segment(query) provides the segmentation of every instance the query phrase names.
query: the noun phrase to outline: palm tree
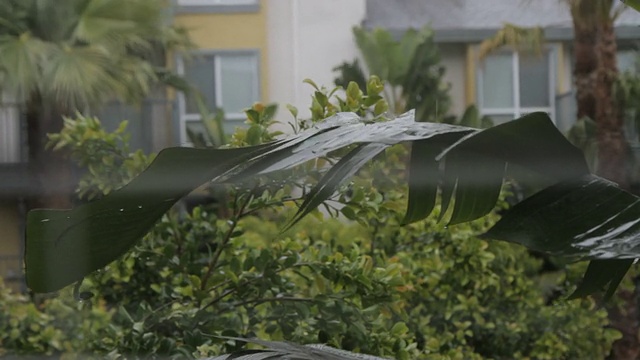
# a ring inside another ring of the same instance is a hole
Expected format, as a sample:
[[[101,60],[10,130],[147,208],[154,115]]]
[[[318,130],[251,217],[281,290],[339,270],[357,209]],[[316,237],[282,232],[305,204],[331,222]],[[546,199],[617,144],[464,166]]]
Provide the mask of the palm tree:
[[[577,112],[577,120],[587,117],[596,122],[598,151],[597,168],[598,174],[619,184],[623,188],[628,189],[630,184],[627,169],[628,146],[623,133],[623,123],[622,114],[618,112],[617,105],[613,95],[613,88],[618,74],[616,57],[617,47],[615,37],[614,22],[624,8],[615,5],[614,0],[563,0],[568,4],[572,17],[574,32],[574,78],[576,90]],[[509,46],[518,50],[540,52],[544,42],[544,34],[541,28],[524,28],[511,24],[507,24],[492,37],[484,41],[479,48],[481,57],[504,46]]]
[[[62,127],[62,117],[78,111],[84,112],[95,110],[107,100],[117,97],[129,101],[141,100],[165,72],[153,62],[164,57],[163,50],[182,42],[179,29],[172,28],[165,22],[165,0],[68,0],[64,1],[32,0],[5,0],[0,5],[0,90],[23,106],[27,121],[30,165],[41,183],[37,199],[31,206],[65,207],[69,205],[69,177],[68,164],[58,156],[54,156],[45,150],[46,134],[59,131]]]
[[[598,149],[598,173],[602,176],[618,183],[623,188],[628,189],[630,184],[626,166],[629,147],[625,139],[623,131],[623,118],[617,107],[613,94],[613,89],[618,73],[616,57],[617,47],[615,36],[614,23],[623,8],[617,6],[613,0],[566,0],[571,11],[574,27],[575,77],[578,118],[588,117],[595,120]]]

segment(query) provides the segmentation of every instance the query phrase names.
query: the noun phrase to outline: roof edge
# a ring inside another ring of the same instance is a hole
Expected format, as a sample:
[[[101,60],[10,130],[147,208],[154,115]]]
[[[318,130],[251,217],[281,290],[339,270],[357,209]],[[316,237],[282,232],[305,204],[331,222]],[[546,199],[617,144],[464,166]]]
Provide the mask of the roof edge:
[[[434,29],[434,41],[437,43],[471,43],[480,42],[494,35],[500,29],[496,28],[482,28],[480,29]],[[549,41],[569,41],[573,39],[574,33],[573,28],[565,27],[550,27],[544,29],[545,38]],[[627,40],[640,39],[640,26],[630,25],[622,25],[615,28],[616,34],[616,38],[620,40]],[[389,30],[393,37],[397,39],[401,38],[407,29],[394,28]],[[365,28],[369,28],[365,23]]]

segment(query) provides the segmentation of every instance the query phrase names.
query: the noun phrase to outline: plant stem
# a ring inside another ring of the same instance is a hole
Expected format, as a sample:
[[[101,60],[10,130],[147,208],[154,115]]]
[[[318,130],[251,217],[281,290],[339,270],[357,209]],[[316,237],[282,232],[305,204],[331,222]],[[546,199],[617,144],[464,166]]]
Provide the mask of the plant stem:
[[[236,193],[234,200],[234,208],[238,208],[231,220],[230,227],[222,241],[214,253],[213,257],[209,263],[207,271],[203,277],[201,283],[201,290],[205,291],[207,283],[212,274],[213,270],[216,266],[221,255],[223,250],[231,239],[233,233],[239,221],[243,214],[244,210],[249,203],[252,198],[251,193],[247,193],[246,198],[240,207],[237,207],[238,203],[238,193]]]

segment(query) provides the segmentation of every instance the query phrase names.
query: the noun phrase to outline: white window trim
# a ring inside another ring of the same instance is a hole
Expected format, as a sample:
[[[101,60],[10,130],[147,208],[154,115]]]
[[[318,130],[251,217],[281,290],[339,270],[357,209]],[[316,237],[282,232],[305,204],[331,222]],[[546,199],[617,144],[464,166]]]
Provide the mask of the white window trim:
[[[255,99],[261,99],[260,74],[260,52],[256,49],[248,49],[246,50],[201,50],[193,52],[194,56],[201,55],[208,55],[214,57],[214,78],[215,82],[214,86],[215,106],[224,110],[222,95],[222,86],[220,80],[222,77],[222,71],[220,63],[217,59],[221,56],[230,55],[249,55],[254,56],[256,60],[254,91],[253,95]],[[200,121],[200,114],[186,113],[186,95],[182,92],[177,92],[178,108],[179,142],[181,145],[192,146],[187,136],[186,128],[187,122]],[[225,121],[241,121],[246,119],[246,114],[242,112],[230,113],[225,112]],[[185,61],[183,57],[178,55],[176,58],[176,67],[177,73],[181,76],[185,74]],[[248,107],[253,104],[247,104]]]
[[[255,5],[259,5],[259,0],[177,0],[178,5],[183,6],[236,6]]]
[[[178,13],[254,13],[260,11],[260,0],[174,0],[175,8]]]
[[[494,115],[513,115],[515,119],[529,113],[539,111],[548,113],[553,122],[555,123],[555,110],[556,80],[555,76],[556,70],[556,46],[548,46],[545,49],[549,67],[548,77],[549,91],[549,107],[520,107],[520,100],[519,52],[511,50],[505,50],[501,53],[508,53],[512,55],[513,87],[513,108],[489,108],[484,106],[482,93],[483,89],[483,77],[484,73],[482,60],[478,62],[476,67],[477,77],[477,92],[478,106],[481,114],[489,116]]]

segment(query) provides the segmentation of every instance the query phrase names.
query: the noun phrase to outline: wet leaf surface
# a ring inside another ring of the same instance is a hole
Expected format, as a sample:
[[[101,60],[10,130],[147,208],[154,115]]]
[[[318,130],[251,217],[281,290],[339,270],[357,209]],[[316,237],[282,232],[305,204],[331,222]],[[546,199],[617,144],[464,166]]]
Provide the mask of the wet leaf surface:
[[[98,200],[70,210],[34,210],[28,214],[26,256],[27,285],[35,292],[55,291],[80,279],[121,256],[148,232],[157,220],[181,198],[200,185],[211,180],[220,183],[237,183],[256,176],[291,168],[348,146],[358,145],[335,164],[310,192],[292,221],[294,223],[332,196],[338,187],[371,159],[389,146],[401,142],[413,142],[410,166],[408,210],[404,222],[409,223],[427,217],[433,210],[438,187],[442,195],[442,214],[453,203],[450,222],[454,224],[479,218],[492,210],[498,198],[506,165],[526,169],[556,183],[511,208],[484,237],[514,242],[547,254],[593,260],[582,286],[576,292],[577,296],[591,293],[609,285],[608,294],[615,288],[633,260],[640,256],[639,199],[605,180],[588,174],[588,169],[582,153],[567,141],[544,113],[537,113],[482,131],[454,125],[415,122],[412,112],[385,123],[363,121],[354,114],[340,113],[299,134],[269,144],[247,148],[218,150],[208,149],[172,148],[162,151],[148,169],[124,187]]]

